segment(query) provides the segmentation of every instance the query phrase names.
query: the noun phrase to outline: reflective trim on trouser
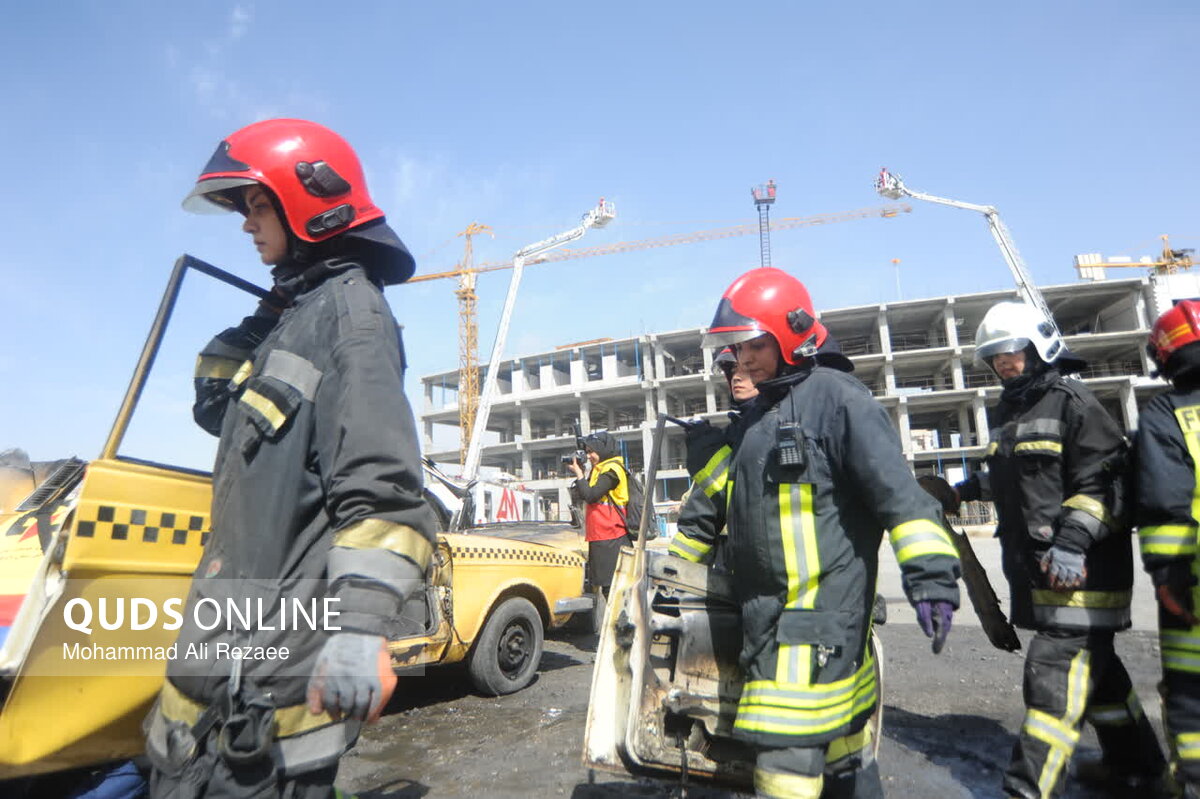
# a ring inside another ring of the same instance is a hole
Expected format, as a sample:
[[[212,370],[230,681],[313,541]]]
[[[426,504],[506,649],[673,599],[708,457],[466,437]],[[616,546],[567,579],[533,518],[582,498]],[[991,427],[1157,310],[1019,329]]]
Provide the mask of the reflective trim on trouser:
[[[1113,649],[1113,632],[1074,633],[1062,631],[1041,631],[1031,640],[1025,667],[1024,693],[1028,712],[1003,784],[1010,794],[1044,799],[1060,795],[1063,768],[1074,750],[1085,705],[1087,717],[1094,723],[1105,763],[1115,771],[1155,779],[1164,771],[1165,761],[1155,733],[1142,710],[1124,666]]]
[[[774,749],[763,749],[758,752],[754,774],[756,796],[772,799],[820,799],[824,786],[825,746],[793,747]]]
[[[756,789],[759,797],[819,797],[823,799],[883,799],[884,794],[873,752],[870,727],[831,742],[827,750],[823,747],[803,747],[760,750],[755,772]]]
[[[1041,631],[1030,643],[1024,671],[1024,693],[1027,711],[1005,780],[1005,787],[1010,793],[1047,799],[1058,795],[1063,772],[1073,752],[1079,736],[1078,728],[1085,710],[1089,683],[1091,654],[1086,647],[1087,636],[1054,636]]]
[[[1165,729],[1173,760],[1182,779],[1192,786],[1200,787],[1200,675],[1183,672],[1164,672],[1162,685]]]
[[[1196,674],[1200,674],[1200,628],[1191,628],[1186,630],[1172,629],[1160,629],[1160,646],[1162,663],[1164,671],[1172,671]]]

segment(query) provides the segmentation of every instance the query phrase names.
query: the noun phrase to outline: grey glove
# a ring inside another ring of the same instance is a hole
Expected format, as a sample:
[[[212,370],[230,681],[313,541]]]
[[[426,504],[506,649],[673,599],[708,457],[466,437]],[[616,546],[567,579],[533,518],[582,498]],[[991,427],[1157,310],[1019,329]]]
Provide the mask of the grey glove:
[[[1041,570],[1048,575],[1050,587],[1055,590],[1069,590],[1081,587],[1086,577],[1085,556],[1083,552],[1056,540],[1054,544],[1042,557],[1040,563]]]
[[[385,692],[379,670],[380,652],[386,645],[385,637],[352,632],[340,632],[332,635],[319,653],[308,686],[308,703],[310,711],[318,714],[322,709],[335,715],[364,720],[384,698]]]

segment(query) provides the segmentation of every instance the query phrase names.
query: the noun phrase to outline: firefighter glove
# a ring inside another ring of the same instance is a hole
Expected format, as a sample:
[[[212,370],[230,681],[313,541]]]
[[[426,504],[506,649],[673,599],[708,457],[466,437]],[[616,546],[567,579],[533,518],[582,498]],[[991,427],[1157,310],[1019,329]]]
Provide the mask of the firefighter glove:
[[[943,648],[951,627],[954,610],[952,603],[940,600],[919,600],[915,605],[919,625],[926,636],[932,639],[932,652],[938,654]]]
[[[1192,600],[1192,588],[1198,583],[1192,572],[1192,562],[1188,560],[1177,560],[1155,568],[1150,573],[1160,607],[1167,613],[1186,623],[1189,627],[1198,625],[1200,622],[1194,614],[1194,604]]]
[[[395,687],[396,679],[391,670],[385,637],[351,632],[339,632],[328,639],[318,656],[308,686],[307,697],[309,711],[315,714],[325,711],[337,716],[361,720],[373,720],[378,717]]]
[[[1041,558],[1040,565],[1042,572],[1046,573],[1051,589],[1063,591],[1081,587],[1086,579],[1085,554],[1073,544],[1056,537],[1054,543]]]

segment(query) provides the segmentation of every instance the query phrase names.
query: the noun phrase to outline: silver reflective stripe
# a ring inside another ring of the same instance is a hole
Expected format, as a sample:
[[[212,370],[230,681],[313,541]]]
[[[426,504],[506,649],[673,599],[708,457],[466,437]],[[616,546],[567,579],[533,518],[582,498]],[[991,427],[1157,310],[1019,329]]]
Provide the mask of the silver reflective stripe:
[[[1101,520],[1086,512],[1075,508],[1071,508],[1064,517],[1064,521],[1069,520],[1075,521],[1093,537],[1097,536],[1103,526]]]
[[[1057,419],[1043,418],[1022,422],[1017,425],[1015,436],[1019,439],[1031,436],[1040,436],[1051,435],[1061,438],[1064,431],[1064,423]]]
[[[268,355],[266,363],[262,371],[262,376],[275,378],[296,388],[307,401],[312,401],[323,373],[309,361],[292,353],[282,350],[272,350]]]
[[[330,548],[327,563],[328,577],[331,584],[348,575],[359,576],[382,583],[392,588],[402,597],[406,598],[424,584],[420,570],[407,559],[395,553],[377,549],[357,549],[335,546]]]
[[[332,764],[346,751],[352,747],[357,738],[362,725],[361,721],[347,721],[323,727],[300,735],[279,739],[273,748],[276,762],[285,775],[289,776],[319,769]]]
[[[1069,607],[1034,604],[1034,619],[1041,624],[1080,628],[1123,629],[1129,626],[1131,619],[1131,612],[1129,606],[1118,608],[1093,608]]]

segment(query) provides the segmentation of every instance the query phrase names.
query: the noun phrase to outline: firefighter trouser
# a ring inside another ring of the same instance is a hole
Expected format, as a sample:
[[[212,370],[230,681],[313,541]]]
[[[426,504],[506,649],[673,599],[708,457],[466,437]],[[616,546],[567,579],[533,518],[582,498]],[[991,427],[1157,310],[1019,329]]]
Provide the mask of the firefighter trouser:
[[[821,746],[759,749],[755,770],[756,796],[771,799],[884,799],[873,745],[871,727],[869,723],[863,730]]]
[[[151,772],[149,798],[154,799],[252,799],[336,799],[346,795],[339,792],[333,787],[337,766],[291,777],[285,777],[272,767],[235,768],[220,757],[199,757],[193,767],[174,777],[156,769]]]
[[[1179,783],[1185,784],[1200,797],[1200,673],[1191,673],[1175,670],[1165,667],[1162,687],[1166,732]],[[1163,647],[1164,661],[1167,654],[1166,642],[1164,639]]]
[[[1060,631],[1041,631],[1031,640],[1025,664],[1023,689],[1026,713],[1003,784],[1008,795],[1035,799],[1047,799],[1061,795],[1064,774],[1079,738],[1081,723],[1086,718],[1095,727],[1106,764],[1116,773],[1156,779],[1164,772],[1165,761],[1153,729],[1142,710],[1125,667],[1113,649],[1113,631],[1083,633]]]

